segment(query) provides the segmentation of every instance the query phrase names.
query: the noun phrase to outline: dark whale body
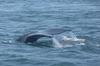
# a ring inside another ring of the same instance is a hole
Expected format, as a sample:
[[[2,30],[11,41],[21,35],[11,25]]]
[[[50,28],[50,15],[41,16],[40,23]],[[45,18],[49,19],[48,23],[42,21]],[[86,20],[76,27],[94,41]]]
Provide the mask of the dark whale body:
[[[33,43],[37,41],[39,39],[43,37],[46,37],[51,38],[55,35],[60,34],[66,31],[66,29],[56,28],[52,29],[44,30],[45,31],[35,33],[31,33],[24,35],[17,39],[17,41],[23,42],[26,43]]]
[[[24,42],[27,43],[29,42],[32,43],[36,42],[39,38],[44,37],[52,38],[51,37],[51,36],[39,34],[34,34],[36,35],[27,36]]]

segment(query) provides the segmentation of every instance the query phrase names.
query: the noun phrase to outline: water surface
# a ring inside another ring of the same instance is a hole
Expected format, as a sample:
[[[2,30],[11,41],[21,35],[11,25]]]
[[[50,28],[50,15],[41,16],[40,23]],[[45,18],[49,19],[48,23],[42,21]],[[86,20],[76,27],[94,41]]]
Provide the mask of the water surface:
[[[98,0],[55,0],[0,0],[0,65],[3,66],[100,66],[100,1]],[[55,27],[62,27],[70,29],[74,34],[85,39],[86,39],[85,45],[81,46],[75,45],[71,47],[58,48],[40,47],[33,46],[18,42],[16,42],[16,39],[20,36],[27,33],[39,30],[50,29],[48,28],[53,28]]]

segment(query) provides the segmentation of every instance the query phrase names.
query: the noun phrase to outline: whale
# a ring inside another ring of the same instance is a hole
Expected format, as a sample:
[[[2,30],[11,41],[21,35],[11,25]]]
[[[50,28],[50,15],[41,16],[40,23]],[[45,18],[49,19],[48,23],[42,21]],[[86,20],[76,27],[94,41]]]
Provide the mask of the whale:
[[[72,46],[73,45],[77,45],[75,44],[80,45],[84,45],[85,39],[77,38],[77,37],[73,35],[69,37],[69,36],[64,35],[62,34],[68,32],[66,31],[71,31],[67,29],[57,28],[52,28],[54,29],[40,30],[38,31],[34,33],[34,32],[29,33],[21,36],[17,39],[17,41],[29,44],[31,43],[33,45],[38,46],[42,46],[40,45],[45,46],[49,46],[50,47],[52,45],[54,47],[59,47],[60,48],[65,47],[69,45]],[[50,46],[48,44],[44,45],[45,44],[39,44],[37,43],[39,39],[44,38],[42,37],[50,38],[52,41],[52,43]]]
[[[66,29],[58,28],[52,28],[54,29],[49,29],[38,31],[35,33],[30,33],[20,36],[17,40],[17,41],[25,43],[33,43],[38,42],[36,41],[43,37],[52,38],[56,35],[63,33],[70,30]]]

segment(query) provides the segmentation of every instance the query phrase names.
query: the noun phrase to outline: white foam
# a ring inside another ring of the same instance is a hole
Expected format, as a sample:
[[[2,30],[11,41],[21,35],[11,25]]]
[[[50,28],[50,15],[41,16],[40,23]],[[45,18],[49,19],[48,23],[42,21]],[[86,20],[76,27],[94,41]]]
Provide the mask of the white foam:
[[[62,45],[61,45],[59,41],[55,38],[52,38],[54,47],[62,48],[64,46]]]
[[[71,47],[75,45],[85,45],[85,39],[78,38],[74,35],[72,36],[71,34],[71,37],[63,35],[59,35],[61,36],[56,36],[52,38],[54,47],[62,48],[63,47]]]
[[[76,37],[70,37],[70,38],[66,36],[61,36],[64,38],[61,38],[65,41],[76,41],[81,42],[85,42],[85,39],[79,39]]]

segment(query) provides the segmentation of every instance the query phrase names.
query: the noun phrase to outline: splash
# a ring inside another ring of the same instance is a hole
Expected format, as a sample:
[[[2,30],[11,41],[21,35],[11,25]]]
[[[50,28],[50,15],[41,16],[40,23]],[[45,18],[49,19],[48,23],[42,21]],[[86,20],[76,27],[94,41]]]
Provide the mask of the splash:
[[[56,38],[52,38],[53,42],[53,47],[63,48],[62,47],[64,46],[61,44],[60,43]]]
[[[62,37],[63,41],[69,41],[80,42],[80,43],[85,42],[85,39],[79,39],[76,37],[70,37],[70,38],[66,36],[62,36],[63,38]]]
[[[59,47],[57,48],[67,47],[71,47],[75,45],[85,45],[84,41],[85,43],[85,39],[77,38],[72,32],[70,36],[69,35],[67,36],[64,35],[56,36],[52,38],[53,42],[53,47]]]

